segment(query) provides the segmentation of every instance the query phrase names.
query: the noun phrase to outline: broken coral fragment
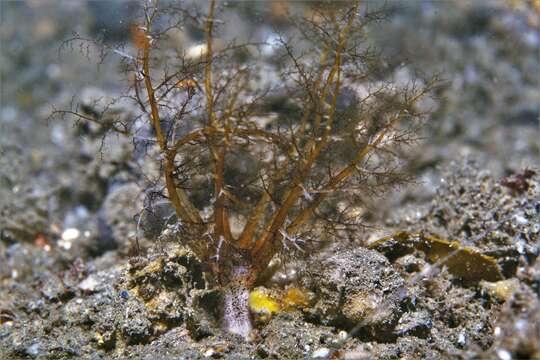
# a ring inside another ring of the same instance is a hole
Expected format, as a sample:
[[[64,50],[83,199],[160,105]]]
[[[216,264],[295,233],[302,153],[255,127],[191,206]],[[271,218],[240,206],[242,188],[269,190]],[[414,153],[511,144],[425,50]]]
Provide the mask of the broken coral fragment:
[[[483,280],[492,282],[502,280],[503,278],[500,268],[494,258],[483,254],[472,248],[463,246],[458,241],[453,242],[430,235],[422,233],[414,233],[402,231],[387,237],[382,238],[368,245],[368,248],[376,250],[386,255],[391,261],[417,250],[423,251],[430,262],[447,266],[450,273],[464,281],[477,282]]]

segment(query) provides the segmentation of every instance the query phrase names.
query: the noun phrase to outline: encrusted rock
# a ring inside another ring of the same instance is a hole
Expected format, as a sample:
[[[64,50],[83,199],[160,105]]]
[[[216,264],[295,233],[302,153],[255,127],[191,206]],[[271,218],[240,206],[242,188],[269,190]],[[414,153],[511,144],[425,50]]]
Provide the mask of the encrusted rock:
[[[312,269],[319,269],[324,271],[313,271],[303,278],[303,285],[315,294],[315,303],[312,308],[307,308],[308,318],[326,325],[332,325],[361,332],[363,334],[377,337],[389,332],[395,325],[401,314],[400,304],[406,296],[403,280],[385,257],[374,251],[361,248],[354,249],[343,249],[335,251],[333,255],[326,258],[322,257],[315,260]]]
[[[268,358],[291,359],[299,359],[310,358],[315,350],[327,347],[326,342],[333,337],[333,329],[329,327],[317,326],[303,322],[300,318],[297,313],[280,313],[273,318],[268,325],[261,330],[261,336],[264,340],[259,346],[259,353],[264,353]]]

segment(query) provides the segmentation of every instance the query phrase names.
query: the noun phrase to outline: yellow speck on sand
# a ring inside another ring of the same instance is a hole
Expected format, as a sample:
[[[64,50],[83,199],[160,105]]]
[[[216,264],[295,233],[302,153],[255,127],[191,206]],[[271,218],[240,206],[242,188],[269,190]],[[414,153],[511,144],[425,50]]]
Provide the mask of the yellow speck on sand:
[[[272,314],[277,312],[281,310],[281,307],[278,301],[277,301],[263,288],[258,288],[250,293],[249,300],[249,305],[251,310],[255,313],[263,313]]]
[[[104,344],[104,340],[103,335],[98,332],[96,332],[95,335],[95,337],[97,340],[98,345],[102,345]]]

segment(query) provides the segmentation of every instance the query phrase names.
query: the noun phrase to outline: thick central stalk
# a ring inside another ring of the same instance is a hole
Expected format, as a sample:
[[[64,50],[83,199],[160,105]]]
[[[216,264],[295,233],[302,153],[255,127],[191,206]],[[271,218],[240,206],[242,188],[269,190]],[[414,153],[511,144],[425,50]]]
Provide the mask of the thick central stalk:
[[[253,329],[251,321],[249,309],[249,296],[252,274],[248,267],[244,266],[236,266],[231,269],[231,277],[229,282],[224,286],[223,293],[222,327],[226,332],[237,334],[247,339]]]

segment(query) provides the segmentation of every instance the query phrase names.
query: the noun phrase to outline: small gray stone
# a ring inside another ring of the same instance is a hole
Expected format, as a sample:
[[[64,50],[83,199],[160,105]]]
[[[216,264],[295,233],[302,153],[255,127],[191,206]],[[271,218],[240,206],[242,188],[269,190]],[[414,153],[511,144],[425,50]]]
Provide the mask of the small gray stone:
[[[323,347],[315,350],[312,354],[312,358],[315,359],[327,359],[330,354],[330,349],[326,348],[327,347]]]

